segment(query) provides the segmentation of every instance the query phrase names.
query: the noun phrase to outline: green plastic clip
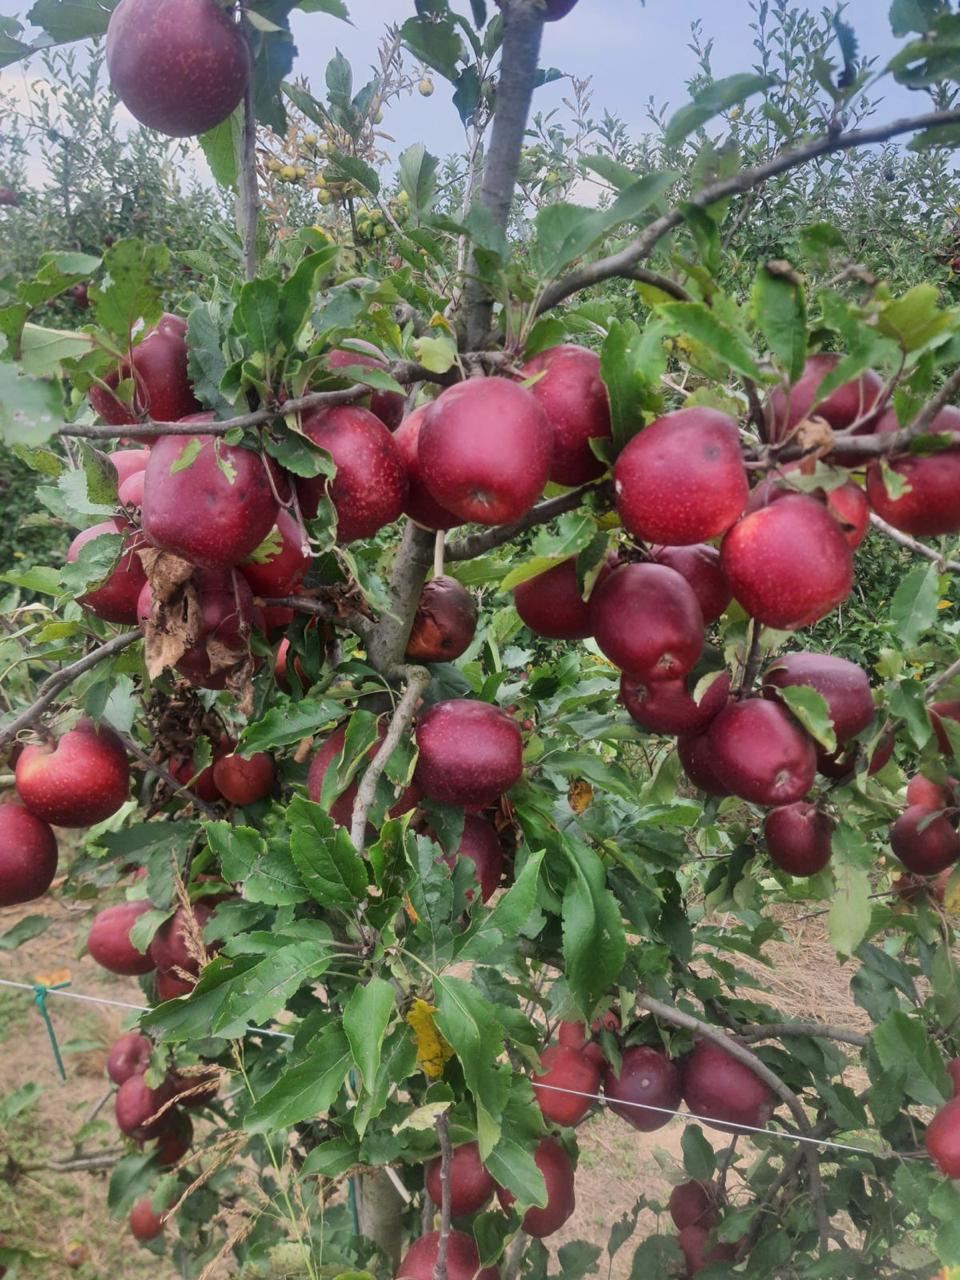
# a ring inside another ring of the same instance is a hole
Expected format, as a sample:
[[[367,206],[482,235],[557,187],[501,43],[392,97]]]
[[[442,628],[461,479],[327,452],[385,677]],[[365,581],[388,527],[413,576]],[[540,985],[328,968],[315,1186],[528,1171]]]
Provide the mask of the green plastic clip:
[[[52,986],[40,983],[34,984],[34,999],[47,1031],[58,1072],[61,1080],[66,1080],[66,1074],[64,1064],[46,1002],[48,992],[63,989],[70,985],[69,980]]]

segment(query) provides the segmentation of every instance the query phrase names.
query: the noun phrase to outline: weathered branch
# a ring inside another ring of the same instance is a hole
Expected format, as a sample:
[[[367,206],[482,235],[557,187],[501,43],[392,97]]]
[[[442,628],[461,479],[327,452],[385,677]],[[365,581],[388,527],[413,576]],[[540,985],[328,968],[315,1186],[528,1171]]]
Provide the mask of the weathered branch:
[[[894,528],[877,515],[871,512],[870,521],[872,526],[899,545],[931,561],[944,571],[949,570],[960,573],[960,561],[945,558],[937,551],[909,535]]]
[[[484,531],[465,536],[447,544],[445,550],[445,557],[448,562],[472,559],[508,541],[527,530],[581,506],[587,494],[594,492],[603,494],[609,491],[609,486],[591,483],[538,504],[519,520],[509,525],[497,526]]]
[[[378,672],[389,678],[391,674],[403,661],[409,635],[425,578],[433,562],[434,534],[408,520],[392,569],[389,587],[390,609],[382,614],[368,641],[368,659]]]
[[[750,191],[773,177],[828,154],[868,146],[908,133],[960,123],[960,110],[954,109],[898,119],[885,125],[844,133],[824,135],[803,146],[782,152],[765,163],[747,168],[729,178],[713,182],[692,196],[684,203],[704,208],[723,199]],[[617,276],[629,276],[635,265],[646,259],[664,236],[682,224],[685,218],[681,208],[677,207],[650,223],[640,234],[620,251],[579,267],[557,281],[545,291],[538,308],[538,314],[550,310],[572,294]]]
[[[0,749],[13,741],[21,730],[33,724],[56,699],[59,693],[92,668],[143,638],[143,633],[138,629],[117,635],[72,664],[59,670],[47,678],[39,688],[37,697],[33,704],[20,713],[7,725],[0,730]]]
[[[257,273],[257,241],[259,218],[259,192],[256,150],[256,124],[253,77],[248,80],[243,106],[243,126],[238,181],[237,219],[243,248],[245,281],[255,280]]]
[[[754,1043],[762,1040],[796,1036],[806,1036],[833,1040],[860,1048],[866,1047],[869,1042],[869,1036],[847,1028],[815,1022],[802,1022],[801,1021],[765,1024],[736,1031],[737,1038],[747,1043]]]
[[[289,596],[287,597],[256,597],[254,603],[271,607],[284,607],[350,628],[366,643],[372,634],[375,625],[371,620],[355,610],[340,611],[333,605],[326,601],[304,596]]]
[[[441,1182],[441,1222],[439,1234],[437,1259],[434,1267],[432,1280],[448,1280],[447,1256],[451,1226],[452,1206],[451,1181],[452,1146],[449,1133],[449,1119],[448,1112],[444,1111],[437,1115],[436,1126],[440,1146],[441,1160],[440,1172]]]

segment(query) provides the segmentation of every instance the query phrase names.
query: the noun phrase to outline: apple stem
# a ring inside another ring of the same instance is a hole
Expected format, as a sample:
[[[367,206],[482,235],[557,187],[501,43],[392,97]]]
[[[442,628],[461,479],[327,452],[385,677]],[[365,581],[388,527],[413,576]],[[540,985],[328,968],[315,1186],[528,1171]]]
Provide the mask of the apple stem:
[[[432,1280],[448,1280],[447,1256],[451,1226],[452,1208],[451,1180],[452,1146],[449,1133],[449,1120],[447,1111],[443,1111],[436,1118],[436,1128],[440,1146],[441,1160],[440,1172],[441,1184],[441,1223],[439,1233],[438,1250]]]
[[[443,530],[438,530],[436,534],[434,548],[434,578],[443,577],[444,569],[445,533]]]

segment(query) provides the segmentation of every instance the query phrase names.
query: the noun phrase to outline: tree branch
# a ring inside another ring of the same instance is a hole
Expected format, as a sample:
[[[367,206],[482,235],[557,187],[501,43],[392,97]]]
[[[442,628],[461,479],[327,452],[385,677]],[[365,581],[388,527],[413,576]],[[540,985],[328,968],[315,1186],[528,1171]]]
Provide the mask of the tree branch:
[[[447,1110],[437,1115],[436,1126],[440,1146],[441,1158],[440,1176],[441,1180],[441,1222],[439,1234],[437,1259],[434,1267],[432,1280],[448,1280],[447,1256],[451,1226],[452,1207],[451,1178],[452,1147],[449,1132],[449,1119]]]
[[[448,562],[472,559],[514,538],[520,533],[581,506],[587,494],[593,492],[607,496],[612,492],[609,485],[592,482],[534,506],[524,517],[510,525],[497,526],[481,532],[465,536],[447,544],[444,555]]]
[[[954,109],[898,119],[885,125],[833,135],[827,134],[803,146],[782,152],[765,163],[747,168],[729,178],[712,183],[693,195],[686,203],[702,208],[728,197],[748,192],[773,177],[828,154],[871,145],[908,133],[960,123],[960,110]],[[685,215],[677,207],[648,225],[641,234],[620,251],[579,267],[557,281],[545,291],[538,307],[538,315],[549,310],[574,293],[617,276],[628,276],[634,266],[648,257],[661,238],[682,224]]]
[[[368,658],[377,671],[388,678],[403,661],[409,635],[426,576],[433,562],[434,534],[408,521],[392,569],[389,587],[390,607],[381,616],[368,641]]]
[[[175,796],[179,796],[183,792],[188,796],[199,811],[212,820],[217,820],[222,816],[201,798],[195,791],[191,791],[189,785],[177,779],[167,768],[160,764],[146,752],[129,736],[110,726],[123,743],[127,751],[143,764],[146,769],[160,778],[171,787]]]
[[[756,680],[762,661],[762,643],[763,625],[754,619],[751,624],[751,636],[742,678],[739,688],[737,692],[739,697],[746,697],[750,695]]]
[[[256,597],[254,603],[260,605],[289,608],[295,611],[312,615],[323,620],[349,627],[367,644],[375,626],[371,619],[352,609],[342,612],[329,602],[305,596],[289,596],[287,597]]]
[[[86,672],[105,660],[112,657],[137,641],[143,639],[143,633],[138,629],[117,635],[72,664],[54,673],[40,685],[37,697],[33,704],[17,715],[10,723],[0,730],[0,749],[13,741],[22,729],[33,724],[56,699],[58,694]]]
[[[956,572],[960,572],[960,561],[945,558],[935,550],[911,536],[896,529],[876,514],[871,513],[870,522],[872,526],[899,545],[929,560],[939,566],[942,571],[950,570]]]
[[[259,217],[259,195],[256,152],[256,126],[253,79],[251,74],[244,96],[243,125],[238,181],[237,220],[243,247],[244,269],[245,280],[249,282],[257,277],[257,240]]]
[[[960,659],[957,660],[927,684],[926,693],[928,697],[932,696],[956,677],[960,675]]]
[[[869,1042],[869,1036],[847,1028],[814,1022],[803,1022],[799,1021],[767,1024],[736,1030],[737,1038],[747,1043],[753,1043],[761,1040],[795,1036],[807,1036],[834,1040],[860,1048],[866,1047]]]

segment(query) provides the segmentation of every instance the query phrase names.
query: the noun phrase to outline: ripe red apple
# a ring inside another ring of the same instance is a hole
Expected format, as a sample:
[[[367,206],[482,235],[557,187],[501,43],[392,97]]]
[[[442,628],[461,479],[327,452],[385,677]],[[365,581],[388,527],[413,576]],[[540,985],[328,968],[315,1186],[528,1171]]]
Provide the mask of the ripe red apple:
[[[129,1224],[132,1235],[140,1242],[146,1242],[153,1239],[162,1234],[166,1219],[153,1211],[151,1197],[145,1197],[138,1200],[129,1214]]]
[[[389,430],[394,431],[399,425],[403,417],[405,405],[405,398],[403,394],[391,391],[373,390],[370,395],[369,404],[370,410]],[[332,371],[353,367],[384,369],[384,362],[380,354],[372,344],[361,344],[370,349],[367,353],[351,350],[334,350],[327,355],[327,366]]]
[[[721,549],[721,565],[736,599],[749,614],[761,623],[788,631],[818,621],[849,596],[853,581],[853,561],[851,549],[839,524],[816,498],[799,494],[788,496],[742,518],[725,536]]]
[[[145,1036],[135,1031],[130,1031],[122,1035],[115,1041],[108,1054],[106,1065],[107,1074],[113,1083],[120,1085],[132,1076],[144,1074],[147,1069],[152,1051],[152,1042]]]
[[[831,844],[833,825],[829,817],[814,805],[806,802],[798,802],[773,809],[767,816],[764,825],[764,836],[770,858],[776,866],[794,876],[808,876],[820,871],[829,861],[832,850]]]
[[[604,654],[627,674],[640,680],[665,680],[682,678],[690,671],[700,656],[704,642],[703,616],[694,591],[681,575],[663,565],[630,563],[618,566],[594,587],[589,604],[589,617],[596,642]]]
[[[668,1208],[673,1222],[679,1230],[695,1224],[708,1230],[714,1226],[717,1220],[716,1204],[711,1183],[697,1180],[690,1180],[674,1187],[669,1198]]]
[[[952,720],[960,723],[960,699],[938,701],[932,704],[928,711],[930,722],[935,734],[939,750],[944,756],[952,757],[954,752],[946,730],[943,724],[943,720]]]
[[[169,1169],[176,1165],[190,1150],[193,1137],[193,1124],[190,1118],[177,1109],[172,1109],[164,1114],[162,1118],[166,1123],[157,1136],[157,1144],[154,1155],[160,1169]]]
[[[420,718],[416,732],[419,757],[414,777],[424,794],[440,803],[464,806],[471,809],[484,808],[517,783],[522,775],[522,736],[516,721],[501,709],[486,702],[466,699],[449,699],[434,704]]]
[[[56,826],[82,827],[101,822],[117,811],[127,799],[129,788],[129,767],[124,746],[120,738],[109,728],[83,718],[72,730],[61,736],[53,747],[47,743],[25,746],[16,763],[16,787],[22,803],[37,817]]]
[[[576,557],[571,557],[519,585],[513,591],[514,604],[521,619],[530,630],[541,636],[570,640],[587,638],[592,634],[588,605],[582,596],[576,575]]]
[[[650,548],[650,556],[654,563],[661,564],[678,572],[691,586],[700,604],[705,626],[719,619],[732,601],[732,593],[721,568],[719,549],[707,544],[695,544],[690,546],[680,547],[657,546]]]
[[[604,462],[595,456],[590,446],[590,439],[611,438],[611,425],[608,395],[600,375],[600,358],[596,353],[575,344],[561,344],[538,354],[523,367],[520,378],[526,380],[542,374],[530,389],[552,428],[553,450],[549,473],[550,480],[565,486],[577,486],[602,475],[606,469]]]
[[[875,711],[868,675],[858,664],[833,655],[804,651],[779,656],[765,671],[762,682],[763,695],[778,701],[778,691],[791,686],[805,686],[820,694],[825,700],[838,744],[843,744],[866,729],[873,720]]]
[[[78,309],[86,311],[90,306],[90,301],[88,293],[88,285],[84,282],[80,282],[71,287],[70,291],[70,295]]]
[[[328,736],[313,757],[308,771],[307,786],[310,800],[316,803],[321,802],[324,779],[328,769],[342,755],[346,734],[346,725],[341,725]],[[350,830],[353,808],[359,784],[356,774],[348,787],[330,804],[329,813],[334,822]],[[389,811],[389,816],[395,818],[415,807],[422,793],[418,784],[414,780],[404,791]],[[386,727],[382,724],[378,729],[378,740],[367,753],[367,758],[372,759],[381,744],[386,733]]]
[[[50,886],[55,876],[58,863],[58,847],[56,838],[49,825],[20,804],[7,800],[0,804],[0,908],[26,903],[42,896]]]
[[[846,430],[862,419],[868,420],[856,430],[857,435],[868,433],[874,429],[884,382],[873,370],[867,370],[856,379],[843,384],[824,398],[818,400],[818,391],[825,378],[835,370],[840,358],[836,355],[823,353],[808,357],[800,378],[787,392],[779,386],[771,392],[766,411],[766,439],[773,444],[786,439],[804,419],[814,416],[822,417],[835,431]]]
[[[530,1207],[522,1218],[522,1228],[528,1235],[542,1239],[554,1234],[575,1211],[574,1167],[564,1147],[552,1137],[545,1137],[540,1140],[533,1157],[544,1178],[547,1195],[547,1204],[544,1208]],[[498,1187],[497,1192],[501,1206],[508,1211],[516,1199],[504,1188]]]
[[[122,0],[111,16],[107,31],[106,54],[111,85],[128,110],[142,124],[174,138],[204,134],[227,119],[242,100],[250,75],[251,56],[242,28],[218,0]]]
[[[647,1046],[632,1046],[623,1051],[620,1072],[616,1073],[609,1065],[604,1072],[604,1092],[611,1110],[640,1132],[653,1132],[669,1122],[673,1117],[658,1110],[646,1110],[645,1107],[662,1108],[670,1112],[677,1108],[681,1099],[681,1083],[679,1070],[663,1051]]]
[[[892,850],[908,870],[924,875],[934,875],[955,863],[960,855],[960,835],[947,818],[919,805],[912,805],[895,822],[889,834]]]
[[[522,517],[539,497],[548,478],[552,449],[552,430],[533,394],[505,378],[471,378],[445,390],[428,408],[419,432],[418,453],[421,477],[434,500],[463,520],[489,525],[507,524]]]
[[[725,533],[740,516],[747,501],[749,490],[736,422],[717,410],[699,407],[674,411],[652,423],[633,437],[619,455],[613,471],[617,506],[624,528],[639,540],[666,545],[694,545]]]
[[[579,1050],[556,1043],[545,1049],[540,1056],[543,1072],[533,1077],[533,1086],[541,1111],[548,1122],[565,1126],[577,1126],[594,1104],[594,1097],[581,1095],[598,1095],[600,1083],[600,1072],[596,1064]]]
[[[208,569],[229,569],[247,558],[264,540],[277,520],[278,506],[266,459],[246,448],[228,445],[215,436],[164,436],[154,445],[145,472],[142,518],[143,533],[152,545]],[[196,415],[196,420],[212,420],[212,415]]]
[[[130,939],[130,929],[143,914],[152,909],[149,900],[140,900],[122,902],[102,910],[96,915],[87,938],[87,950],[91,957],[104,968],[111,972],[122,975],[141,975],[152,971],[156,966],[150,949],[145,953],[138,950]]]
[[[960,1098],[955,1097],[950,1100],[936,1113],[928,1127],[925,1136],[925,1144],[929,1155],[942,1173],[951,1178],[960,1178]]]
[[[193,990],[196,984],[196,979],[184,979],[173,973],[158,971],[156,975],[155,986],[157,1003],[162,1003],[177,998],[189,995]]]
[[[133,508],[137,510],[142,509],[145,486],[145,471],[141,470],[133,473],[119,484],[117,494],[119,503],[125,508]]]
[[[936,783],[922,774],[918,774],[910,779],[906,791],[907,806],[918,806],[933,810],[937,810],[954,807],[956,803],[955,787],[957,781],[951,778],[949,783],[943,785]]]
[[[708,738],[708,732],[704,731],[681,734],[677,740],[677,750],[681,765],[689,781],[700,790],[710,795],[721,797],[729,795],[730,791],[720,780],[714,770],[712,762],[712,748]]]
[[[422,477],[419,456],[419,434],[430,404],[425,404],[406,417],[394,433],[394,441],[399,451],[408,475],[408,491],[403,511],[419,525],[431,530],[447,530],[461,523],[459,517],[448,511],[432,497]]]
[[[118,1087],[115,1102],[116,1121],[121,1132],[141,1142],[157,1137],[169,1124],[169,1111],[158,1117],[157,1112],[173,1097],[172,1091],[165,1081],[154,1090],[147,1086],[144,1075],[132,1075]]]
[[[234,753],[222,755],[213,765],[213,779],[217,789],[226,800],[237,805],[247,805],[252,804],[268,795],[272,789],[275,775],[273,760],[269,754],[261,752],[246,758]]]
[[[473,1237],[452,1229],[448,1237],[447,1260],[447,1280],[501,1280],[499,1269],[495,1267],[481,1268],[479,1255]],[[394,1280],[432,1280],[439,1250],[440,1232],[432,1232],[415,1240],[402,1259]]]
[[[191,757],[176,757],[169,761],[168,768],[172,775],[182,784],[208,804],[212,804],[223,798],[214,780],[213,763],[206,766],[197,775]],[[225,735],[219,743],[213,746],[212,754],[214,763],[223,755],[231,752],[235,743]]]
[[[119,448],[108,455],[116,470],[118,486],[132,476],[145,470],[150,454],[149,448]]]
[[[108,425],[121,426],[136,423],[142,415],[148,415],[157,421],[179,421],[201,411],[203,407],[196,398],[188,375],[187,324],[179,317],[166,313],[132,350],[129,357],[104,379],[105,386],[95,384],[89,391],[91,406]],[[118,399],[111,391],[121,382],[133,379],[135,386],[133,408]],[[139,437],[146,444],[156,437]]]
[[[315,443],[329,453],[337,467],[336,478],[328,482],[325,477],[299,478],[297,486],[302,511],[309,517],[315,517],[320,499],[328,492],[336,513],[338,542],[343,543],[371,537],[381,528],[395,520],[402,514],[407,497],[408,481],[402,458],[391,434],[373,413],[359,406],[348,405],[307,413],[302,420],[302,431]]]
[[[787,805],[804,798],[813,786],[817,763],[814,742],[799,723],[780,705],[761,698],[753,697],[731,703],[713,719],[706,734],[711,767],[720,783],[733,794],[759,805],[770,806]]]
[[[687,682],[683,679],[640,682],[623,675],[620,687],[620,699],[633,719],[647,731],[665,734],[676,734],[703,731],[728,702],[731,681],[728,673],[724,672],[715,679],[697,703],[688,691]]]
[[[135,548],[144,544],[142,538],[135,534],[124,539],[117,562],[106,579],[97,587],[80,597],[78,602],[99,618],[113,623],[135,625],[137,618],[136,606],[139,594],[146,582],[146,576]],[[68,564],[76,561],[83,546],[102,535],[116,535],[123,532],[125,522],[109,520],[90,527],[78,533],[69,546],[67,553]]]
[[[686,1275],[689,1280],[709,1265],[724,1261],[735,1261],[737,1254],[737,1245],[720,1241],[711,1244],[710,1230],[704,1225],[692,1224],[681,1229],[678,1233],[678,1243],[686,1261]]]
[[[476,631],[477,619],[476,601],[469,591],[453,578],[442,574],[424,585],[407,644],[405,657],[410,661],[427,663],[453,661],[464,653],[472,642]]]
[[[255,595],[270,598],[279,598],[295,594],[312,563],[310,547],[303,525],[282,505],[277,511],[275,527],[267,534],[265,542],[252,553],[253,557],[243,561],[239,567]]]
[[[878,462],[870,463],[867,474],[867,494],[871,506],[878,516],[896,528],[920,537],[937,536],[960,531],[960,408],[945,407],[927,430],[931,433],[943,433],[951,442],[949,447],[933,454],[892,458],[887,466],[910,487],[900,496],[892,499],[887,491],[882,467]],[[895,413],[891,411],[882,417],[877,427],[877,434],[888,434],[900,429]]]
[[[201,933],[213,913],[213,908],[202,902],[195,902],[191,908],[194,920],[191,926],[185,907],[181,906],[158,930],[151,944],[150,953],[156,968],[164,972],[180,970],[187,974],[195,975],[199,973],[200,962],[191,952],[189,938],[191,933]]]
[[[478,1212],[490,1201],[495,1189],[495,1183],[480,1159],[478,1143],[472,1142],[454,1147],[450,1163],[450,1181],[451,1213],[454,1218]],[[439,1208],[442,1202],[441,1157],[436,1157],[427,1164],[425,1174],[425,1184],[430,1197]]]
[[[602,1072],[605,1065],[605,1060],[602,1046],[595,1038],[588,1039],[585,1024],[579,1021],[562,1021],[558,1024],[557,1040],[560,1045],[578,1050],[586,1057]],[[615,1033],[620,1029],[620,1019],[614,1011],[608,1010],[591,1024],[591,1036],[598,1036],[602,1029]]]
[[[832,489],[817,488],[810,495],[822,502],[841,527],[849,545],[853,551],[861,544],[869,528],[870,508],[864,489],[850,480]],[[753,489],[745,510],[748,514],[792,494],[800,492],[790,481],[790,473],[813,474],[816,465],[815,461],[800,460],[782,465]]]
[[[445,856],[446,863],[452,869],[460,858],[469,858],[475,865],[475,875],[480,887],[481,902],[487,902],[496,890],[501,880],[503,868],[503,852],[495,828],[485,819],[473,814],[466,814],[461,841],[456,851]],[[473,899],[473,890],[467,892],[468,901]]]
[[[700,1040],[685,1060],[682,1070],[682,1086],[684,1098],[691,1113],[715,1122],[715,1128],[726,1125],[764,1127],[776,1105],[775,1098],[769,1087],[748,1067],[712,1041]]]

